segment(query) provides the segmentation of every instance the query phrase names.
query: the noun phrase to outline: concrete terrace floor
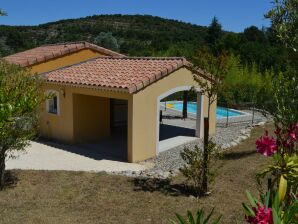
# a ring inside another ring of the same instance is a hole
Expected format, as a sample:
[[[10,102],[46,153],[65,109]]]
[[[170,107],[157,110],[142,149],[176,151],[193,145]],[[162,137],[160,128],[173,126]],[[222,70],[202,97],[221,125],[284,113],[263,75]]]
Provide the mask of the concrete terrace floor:
[[[15,154],[16,158],[7,160],[6,167],[8,169],[40,170],[56,170],[77,171],[112,172],[135,171],[145,170],[147,167],[144,165],[118,161],[122,159],[112,154],[107,154],[94,149],[100,145],[98,144],[94,144],[75,146],[61,144],[50,142],[31,142],[31,146],[27,147],[26,151]],[[102,146],[107,145],[104,141]]]

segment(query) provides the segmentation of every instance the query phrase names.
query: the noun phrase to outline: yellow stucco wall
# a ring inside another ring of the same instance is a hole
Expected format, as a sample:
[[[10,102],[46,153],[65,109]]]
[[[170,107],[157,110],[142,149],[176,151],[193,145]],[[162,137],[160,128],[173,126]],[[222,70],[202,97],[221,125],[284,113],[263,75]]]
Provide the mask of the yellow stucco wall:
[[[66,55],[46,61],[42,63],[37,64],[30,67],[29,67],[33,73],[38,73],[38,74],[46,72],[62,67],[68,66],[74,64],[93,58],[100,56],[106,56],[98,52],[88,49],[83,49],[83,50]]]
[[[59,94],[59,101],[60,111],[59,115],[50,114],[46,110],[46,102],[43,103],[41,107],[39,127],[39,132],[42,137],[53,139],[67,143],[76,143],[75,133],[76,129],[74,122],[77,119],[81,119],[80,123],[80,127],[85,128],[89,125],[92,120],[98,125],[105,128],[97,133],[92,133],[88,132],[88,135],[102,137],[106,136],[109,132],[108,128],[110,120],[107,114],[109,114],[109,98],[129,100],[132,96],[127,93],[100,90],[85,88],[65,86],[47,84],[43,87],[45,91],[50,90],[56,90]],[[79,106],[83,106],[79,110],[79,114],[86,115],[97,116],[99,120],[96,121],[96,118],[78,116],[78,112],[72,108]],[[93,108],[95,101],[99,102],[99,106],[97,109]],[[84,134],[81,139],[87,139],[86,135]],[[99,98],[87,98],[89,96],[95,96]],[[88,102],[92,104],[91,106],[87,105]],[[92,127],[94,130],[98,127]]]
[[[40,122],[40,134],[41,136],[58,140],[69,143],[74,143],[73,110],[73,99],[72,94],[77,93],[95,95],[99,92],[94,93],[94,90],[88,89],[73,88],[65,87],[57,85],[45,85],[44,87],[45,91],[50,89],[60,92],[63,90],[66,93],[64,98],[60,93],[59,101],[60,99],[60,114],[58,115],[50,114],[46,112],[46,104],[41,105]],[[29,67],[33,73],[42,73],[81,62],[89,59],[101,56],[107,56],[98,52],[88,49],[84,49],[77,52],[75,52],[34,65]],[[105,93],[100,94],[105,96]]]
[[[157,98],[164,93],[179,86],[194,86],[195,84],[192,73],[187,68],[182,68],[154,83],[144,89],[133,95],[133,101],[129,102],[128,108],[129,120],[131,123],[131,130],[128,130],[129,138],[132,138],[131,145],[128,146],[128,157],[131,162],[141,161],[155,156],[157,148],[157,125],[159,125],[157,121]],[[215,132],[216,118],[216,113],[215,111],[216,105],[214,104],[211,109],[210,133],[212,134]],[[204,115],[207,115],[207,99],[205,96]]]
[[[110,136],[110,99],[105,97],[92,96],[88,95],[74,94],[73,97],[73,110],[74,118],[73,122],[74,132],[74,142],[76,143],[97,142],[102,139]]]
[[[41,109],[39,121],[39,134],[43,137],[60,141],[68,143],[72,143],[73,141],[73,99],[72,94],[65,94],[65,98],[62,93],[63,88],[54,84],[53,86],[44,86],[45,92],[49,90],[53,90],[58,92],[59,104],[59,109],[60,111],[58,115],[54,114],[48,113],[46,109],[46,101],[41,105]]]

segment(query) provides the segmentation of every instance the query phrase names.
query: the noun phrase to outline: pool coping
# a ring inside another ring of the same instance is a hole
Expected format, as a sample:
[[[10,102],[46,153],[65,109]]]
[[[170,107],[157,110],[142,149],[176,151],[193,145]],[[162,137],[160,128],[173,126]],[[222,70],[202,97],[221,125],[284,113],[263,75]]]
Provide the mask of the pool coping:
[[[242,114],[243,115],[233,116],[228,116],[229,119],[237,118],[241,118],[248,117],[252,116],[252,114],[247,112],[233,109],[227,108],[231,111],[237,112]],[[160,106],[167,109],[168,110],[170,110],[181,113],[182,111],[175,109],[167,107],[164,104],[163,106],[164,102],[165,102],[167,103],[165,104],[171,103],[175,103],[180,102],[178,103],[183,103],[183,101],[165,101],[161,102],[160,101]],[[196,119],[196,113],[188,112],[189,113],[187,114],[192,116],[192,118]],[[227,116],[221,118],[217,118],[216,116],[216,120],[220,121],[228,119],[227,118]],[[191,101],[187,101],[192,103],[196,103],[198,102]],[[223,106],[222,108],[224,108]]]

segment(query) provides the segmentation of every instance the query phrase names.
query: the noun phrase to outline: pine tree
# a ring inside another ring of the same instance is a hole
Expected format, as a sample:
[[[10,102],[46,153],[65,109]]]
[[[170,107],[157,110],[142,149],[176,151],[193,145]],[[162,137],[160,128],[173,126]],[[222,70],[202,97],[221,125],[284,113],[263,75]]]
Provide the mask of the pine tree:
[[[206,40],[208,44],[211,48],[215,45],[218,40],[222,38],[223,34],[222,27],[217,18],[215,16],[212,20],[212,21],[208,28],[207,32],[207,36]]]

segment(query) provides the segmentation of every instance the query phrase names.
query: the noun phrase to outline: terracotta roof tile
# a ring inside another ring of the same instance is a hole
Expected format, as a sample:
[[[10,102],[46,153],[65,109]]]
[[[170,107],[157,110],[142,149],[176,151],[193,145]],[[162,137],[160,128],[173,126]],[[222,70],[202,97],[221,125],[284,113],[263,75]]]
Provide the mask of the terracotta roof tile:
[[[65,43],[46,45],[35,48],[26,51],[20,52],[3,58],[11,63],[19,65],[23,67],[29,66],[34,64],[39,63],[58,57],[71,53],[79,51],[83,49],[91,49],[95,51],[99,52],[107,56],[120,57],[124,57],[124,55],[118,53],[98,46],[87,42],[71,42],[69,43]]]
[[[121,89],[132,93],[144,88],[153,82],[174,71],[187,64],[187,61],[183,58],[150,58],[142,57],[143,58],[133,57],[118,58],[112,57],[98,57],[100,58],[93,59],[74,65],[49,72],[44,74],[47,78],[48,83],[49,82],[61,83],[88,86],[92,86]]]

